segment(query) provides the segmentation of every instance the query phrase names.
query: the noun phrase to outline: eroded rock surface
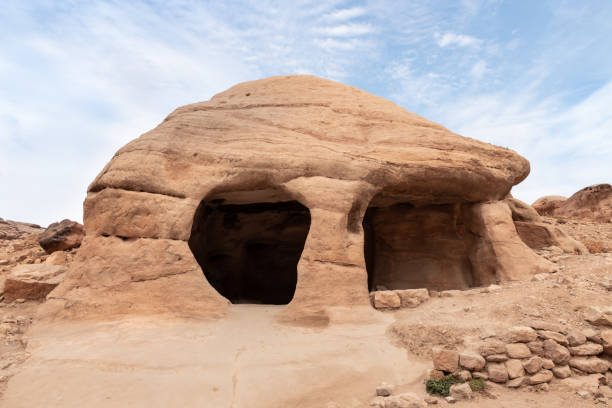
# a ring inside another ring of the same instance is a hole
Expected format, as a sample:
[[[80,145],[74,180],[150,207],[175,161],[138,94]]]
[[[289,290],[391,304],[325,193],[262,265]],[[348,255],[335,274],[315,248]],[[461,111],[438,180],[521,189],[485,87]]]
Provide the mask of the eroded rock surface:
[[[513,151],[466,138],[383,99],[351,87],[310,76],[286,76],[239,84],[207,101],[178,108],[157,127],[120,149],[89,187],[84,207],[84,227],[87,235],[64,283],[53,292],[45,314],[80,316],[91,314],[168,313],[184,316],[222,315],[229,302],[220,295],[229,277],[247,276],[249,266],[280,255],[264,251],[276,239],[306,232],[303,248],[291,247],[291,263],[263,268],[276,272],[256,277],[264,289],[270,285],[265,279],[280,279],[290,268],[297,276],[294,292],[278,303],[291,300],[283,315],[288,322],[320,315],[323,322],[329,307],[368,306],[368,291],[379,285],[391,289],[459,289],[511,280],[530,279],[533,274],[554,271],[554,266],[534,253],[518,236],[508,205],[503,201],[512,187],[529,175],[529,163]],[[307,229],[293,218],[276,218],[262,234],[248,235],[246,225],[260,215],[259,205],[297,202],[308,210],[310,221]],[[229,243],[216,242],[214,250],[204,251],[198,235],[218,236],[222,227],[238,249],[228,252]],[[214,209],[225,206],[250,206],[250,214],[225,214],[215,218]],[[232,295],[232,302],[251,301],[241,295]]]

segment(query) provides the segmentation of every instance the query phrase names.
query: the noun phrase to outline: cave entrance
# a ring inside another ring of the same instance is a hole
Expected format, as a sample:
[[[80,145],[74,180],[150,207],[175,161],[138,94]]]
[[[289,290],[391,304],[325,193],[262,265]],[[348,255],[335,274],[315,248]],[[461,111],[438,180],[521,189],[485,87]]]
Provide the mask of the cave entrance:
[[[233,303],[288,304],[294,296],[297,280],[297,267],[310,226],[310,214],[308,209],[296,201],[245,203],[228,203],[221,198],[201,203],[196,212],[189,242],[189,246],[210,284],[222,295]]]
[[[472,268],[469,256],[469,243],[468,236],[464,223],[460,204],[431,205],[416,207],[408,203],[396,203],[385,206],[369,205],[363,220],[364,236],[364,252],[368,277],[368,290],[384,290],[424,288],[435,290],[463,289],[473,286]]]

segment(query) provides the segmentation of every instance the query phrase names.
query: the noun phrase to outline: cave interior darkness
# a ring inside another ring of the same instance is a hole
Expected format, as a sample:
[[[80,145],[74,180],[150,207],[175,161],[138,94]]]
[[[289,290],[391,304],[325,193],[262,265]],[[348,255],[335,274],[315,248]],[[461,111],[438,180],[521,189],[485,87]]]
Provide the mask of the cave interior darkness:
[[[310,213],[308,209],[296,201],[241,203],[228,203],[223,199],[213,199],[201,203],[196,212],[189,242],[189,246],[210,284],[222,295],[233,303],[269,304],[280,305],[289,303],[293,297],[297,281],[297,265],[301,255],[310,226]]]

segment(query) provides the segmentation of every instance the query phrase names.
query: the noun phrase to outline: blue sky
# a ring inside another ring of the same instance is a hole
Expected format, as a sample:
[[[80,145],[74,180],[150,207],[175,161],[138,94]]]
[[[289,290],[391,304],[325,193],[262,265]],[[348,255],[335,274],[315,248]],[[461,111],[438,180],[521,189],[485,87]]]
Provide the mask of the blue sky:
[[[343,82],[389,99],[461,134],[514,149],[530,160],[533,172],[512,194],[528,203],[545,194],[569,195],[587,185],[612,181],[612,2],[607,0],[578,2],[501,0],[425,1],[246,1],[242,2],[150,1],[4,1],[0,10],[0,217],[46,224],[64,218],[80,219],[87,186],[119,147],[155,126],[177,106],[207,99],[236,83],[273,75],[307,73]]]

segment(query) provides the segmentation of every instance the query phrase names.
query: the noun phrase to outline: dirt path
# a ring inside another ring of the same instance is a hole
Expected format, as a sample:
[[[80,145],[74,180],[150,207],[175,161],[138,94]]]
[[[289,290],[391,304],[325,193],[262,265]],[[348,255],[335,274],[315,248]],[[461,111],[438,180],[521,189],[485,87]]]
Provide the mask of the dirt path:
[[[325,406],[333,401],[343,406],[354,401],[368,401],[376,385],[382,380],[420,388],[427,362],[408,361],[405,350],[392,345],[384,334],[393,317],[381,314],[374,320],[365,324],[337,324],[324,329],[308,329],[278,325],[273,319],[278,307],[236,305],[226,319],[216,322],[168,322],[137,320],[112,323],[85,323],[35,327],[28,350],[32,355],[12,379],[3,400],[3,406],[14,408],[23,407],[179,407],[229,407],[236,408]]]

